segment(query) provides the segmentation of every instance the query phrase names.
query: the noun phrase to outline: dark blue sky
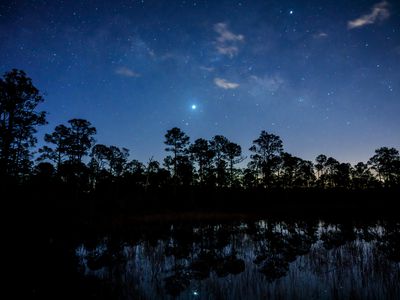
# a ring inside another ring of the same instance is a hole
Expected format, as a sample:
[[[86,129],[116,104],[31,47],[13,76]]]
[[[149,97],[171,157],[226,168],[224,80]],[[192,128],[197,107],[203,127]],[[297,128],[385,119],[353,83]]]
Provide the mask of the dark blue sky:
[[[320,152],[348,162],[366,161],[378,146],[400,147],[400,4],[396,1],[339,1],[106,1],[2,1],[0,5],[0,69],[2,73],[14,67],[25,70],[39,89],[45,93],[45,103],[40,107],[49,112],[49,124],[40,130],[39,138],[59,124],[76,117],[88,119],[98,129],[97,142],[127,147],[131,150],[131,157],[144,161],[153,155],[160,160],[164,155],[163,141],[166,130],[174,126],[182,128],[193,140],[200,137],[209,138],[220,133],[241,145],[245,153],[262,129],[277,134],[283,139],[285,151],[312,161]]]

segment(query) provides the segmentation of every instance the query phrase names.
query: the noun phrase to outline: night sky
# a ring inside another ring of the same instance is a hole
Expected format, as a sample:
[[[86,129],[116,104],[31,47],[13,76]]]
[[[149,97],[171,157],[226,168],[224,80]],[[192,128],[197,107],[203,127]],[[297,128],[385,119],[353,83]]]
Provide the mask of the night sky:
[[[344,162],[366,161],[379,146],[400,147],[400,3],[396,1],[354,1],[344,0],[308,1],[105,1],[55,1],[0,1],[0,70],[2,74],[12,68],[24,69],[46,98],[40,108],[49,112],[47,125],[39,129],[39,140],[57,125],[73,118],[87,118],[98,130],[96,142],[130,148],[132,157],[146,162],[152,155],[160,161],[165,155],[163,142],[165,131],[177,125],[193,139],[201,137],[209,139],[218,133],[241,145],[246,156],[252,141],[264,130],[281,136],[287,152],[312,161],[321,152]]]

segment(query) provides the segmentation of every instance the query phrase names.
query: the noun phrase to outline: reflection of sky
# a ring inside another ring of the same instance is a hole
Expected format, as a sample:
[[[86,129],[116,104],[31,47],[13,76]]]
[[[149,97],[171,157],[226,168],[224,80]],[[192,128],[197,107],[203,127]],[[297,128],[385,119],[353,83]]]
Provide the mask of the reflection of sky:
[[[254,236],[247,234],[247,226],[239,226],[230,239],[230,243],[220,250],[220,254],[227,256],[235,249],[237,256],[245,261],[245,271],[237,275],[230,275],[220,278],[215,272],[211,272],[210,277],[204,280],[191,280],[189,288],[181,293],[179,299],[200,299],[222,297],[226,299],[256,299],[263,296],[273,299],[281,297],[285,299],[300,295],[304,298],[311,299],[312,297],[328,299],[333,298],[335,290],[339,298],[348,296],[351,292],[361,299],[368,298],[386,298],[400,295],[400,288],[398,284],[400,277],[400,264],[392,263],[385,259],[381,252],[377,249],[376,238],[381,239],[385,230],[380,226],[372,226],[367,229],[370,234],[375,234],[374,240],[367,242],[363,240],[360,230],[353,230],[360,237],[335,249],[325,250],[323,241],[319,239],[312,245],[309,253],[298,257],[289,264],[289,270],[286,276],[268,283],[263,274],[259,272],[259,267],[254,262],[258,253],[267,253],[271,245],[266,236],[272,232],[276,234],[282,234],[280,241],[285,241],[292,231],[283,223],[274,227],[272,231],[268,230],[266,222],[259,222],[259,239],[254,239]],[[165,257],[164,252],[167,245],[171,245],[171,241],[159,240],[156,245],[152,246],[145,241],[133,246],[125,245],[123,252],[128,264],[120,269],[114,270],[113,274],[122,278],[125,288],[135,286],[139,289],[139,293],[147,299],[157,299],[164,297],[164,278],[174,274],[175,264],[182,270],[190,265],[190,259],[179,259],[175,260],[173,256]],[[320,223],[316,230],[317,236],[321,237],[324,233],[339,234],[340,230],[336,226]],[[107,278],[111,274],[106,267],[98,271],[91,271],[86,268],[86,275],[94,275],[100,278]],[[192,245],[191,257],[195,259],[200,252],[200,241]],[[82,246],[77,253],[81,258],[89,253]],[[301,235],[305,235],[300,225],[296,231]],[[203,244],[207,244],[208,239],[204,239]]]
[[[378,146],[400,147],[400,75],[399,1],[354,1],[343,0],[331,1],[202,1],[130,1],[126,0],[102,1],[21,0],[0,2],[0,73],[15,67],[25,70],[46,97],[42,108],[49,111],[49,125],[40,130],[40,134],[50,131],[58,124],[75,117],[88,118],[98,129],[97,142],[130,148],[133,158],[146,162],[152,155],[159,160],[164,156],[163,137],[167,129],[178,125],[194,139],[201,137],[209,139],[219,133],[242,145],[246,156],[251,143],[263,129],[282,137],[286,151],[309,160],[323,153],[343,161],[366,161]]]

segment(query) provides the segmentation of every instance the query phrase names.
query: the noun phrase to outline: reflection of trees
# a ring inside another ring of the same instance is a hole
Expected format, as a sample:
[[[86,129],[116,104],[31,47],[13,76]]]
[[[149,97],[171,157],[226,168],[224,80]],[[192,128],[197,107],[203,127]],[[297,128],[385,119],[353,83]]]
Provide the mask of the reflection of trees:
[[[326,250],[332,249],[343,245],[347,242],[354,240],[356,237],[352,225],[347,223],[341,224],[331,224],[327,223],[322,225],[322,232],[320,238]]]
[[[181,292],[187,288],[192,280],[203,280],[209,278],[213,271],[219,277],[223,277],[229,274],[237,275],[245,270],[245,265],[244,260],[239,258],[236,249],[236,243],[235,238],[238,232],[238,227],[234,225],[229,226],[213,225],[205,225],[194,228],[191,225],[171,226],[171,237],[165,248],[165,255],[173,257],[174,265],[171,271],[172,274],[166,277],[164,281],[166,293],[176,297]]]
[[[400,223],[396,223],[392,224],[390,223],[385,226],[385,229],[381,237],[378,237],[377,241],[378,243],[378,248],[383,254],[386,257],[390,260],[396,262],[400,262]]]
[[[243,259],[239,259],[236,255],[227,255],[225,256],[215,252],[210,252],[206,253],[202,253],[190,264],[189,269],[189,273],[191,278],[200,280],[208,278],[213,270],[217,275],[219,277],[224,277],[230,274],[237,275],[245,270],[245,264]]]
[[[104,267],[110,267],[112,262],[112,254],[108,251],[104,251],[102,252],[94,252],[87,256],[87,264],[88,268],[94,271],[96,271],[103,268]]]
[[[294,261],[295,261],[298,256],[307,254],[315,240],[315,225],[313,224],[290,222],[260,222],[251,228],[256,230],[255,231],[256,249],[256,256],[254,263],[259,266],[259,271],[264,274],[268,281],[272,281],[286,275],[289,269],[289,264]]]
[[[330,289],[339,293],[337,289],[345,283],[340,281],[341,275],[348,276],[348,270],[360,264],[359,280],[381,279],[380,275],[393,268],[393,262],[399,262],[400,236],[399,224],[391,222],[378,225],[374,223],[334,223],[324,222],[272,221],[265,221],[249,222],[241,224],[184,224],[140,226],[126,236],[105,239],[85,245],[87,250],[86,265],[93,274],[103,274],[98,278],[108,278],[114,289],[123,291],[120,295],[126,295],[139,287],[154,288],[154,295],[187,296],[186,292],[201,281],[208,287],[212,278],[212,285],[218,286],[225,280],[236,280],[231,276],[240,274],[239,285],[250,273],[253,278],[265,278],[270,284],[290,273],[299,274],[305,271],[328,283]],[[356,241],[368,241],[368,248]],[[336,283],[329,281],[332,276],[338,280]],[[306,259],[297,260],[300,256],[306,256]],[[393,276],[387,279],[393,283]],[[254,272],[250,263],[254,263]],[[379,272],[374,275],[370,272]]]
[[[181,271],[177,271],[174,275],[166,277],[164,280],[165,284],[165,289],[168,294],[172,296],[177,296],[183,291],[190,285],[190,281],[186,274],[185,273]]]

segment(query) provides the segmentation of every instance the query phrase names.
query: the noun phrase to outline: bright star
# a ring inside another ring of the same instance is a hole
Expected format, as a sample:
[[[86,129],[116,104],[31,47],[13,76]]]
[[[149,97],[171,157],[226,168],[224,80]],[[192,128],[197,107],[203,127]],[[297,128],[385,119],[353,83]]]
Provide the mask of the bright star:
[[[289,13],[291,15],[294,13],[293,10],[290,10]]]
[[[196,110],[197,106],[194,104],[191,106],[192,110]]]

